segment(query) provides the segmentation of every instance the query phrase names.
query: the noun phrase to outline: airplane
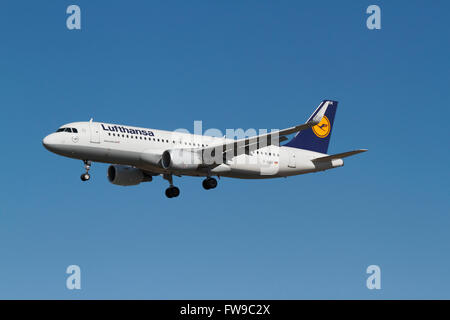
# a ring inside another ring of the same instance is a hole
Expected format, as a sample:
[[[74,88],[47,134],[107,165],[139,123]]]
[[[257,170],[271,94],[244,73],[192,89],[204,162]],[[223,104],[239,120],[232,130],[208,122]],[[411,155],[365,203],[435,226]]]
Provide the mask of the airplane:
[[[161,176],[170,183],[164,194],[169,198],[179,197],[180,191],[173,183],[173,176],[185,176],[204,177],[203,188],[207,190],[217,188],[217,178],[224,177],[246,179],[259,179],[285,177],[327,170],[343,166],[343,158],[367,151],[367,149],[360,149],[331,155],[327,153],[338,102],[331,100],[323,100],[306,122],[296,126],[240,139],[233,139],[171,131],[143,128],[90,121],[69,123],[62,126],[55,132],[48,135],[42,141],[44,147],[55,154],[84,161],[85,172],[80,176],[82,181],[89,181],[92,161],[111,164],[107,170],[107,178],[113,185],[130,186],[152,181],[154,176]],[[282,146],[281,142],[289,140],[286,136],[296,133],[292,139]]]

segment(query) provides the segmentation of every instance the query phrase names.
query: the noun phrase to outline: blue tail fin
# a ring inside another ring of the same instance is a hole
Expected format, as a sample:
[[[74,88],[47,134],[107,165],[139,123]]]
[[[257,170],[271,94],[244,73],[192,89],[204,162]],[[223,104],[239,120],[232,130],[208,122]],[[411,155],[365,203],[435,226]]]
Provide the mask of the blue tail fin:
[[[296,148],[309,150],[322,153],[327,153],[329,143],[332,131],[333,124],[338,103],[338,101],[324,100],[315,111],[307,121],[311,120],[318,111],[323,104],[329,102],[328,107],[323,118],[322,119],[319,124],[311,128],[298,132],[296,136],[289,141],[285,146]]]

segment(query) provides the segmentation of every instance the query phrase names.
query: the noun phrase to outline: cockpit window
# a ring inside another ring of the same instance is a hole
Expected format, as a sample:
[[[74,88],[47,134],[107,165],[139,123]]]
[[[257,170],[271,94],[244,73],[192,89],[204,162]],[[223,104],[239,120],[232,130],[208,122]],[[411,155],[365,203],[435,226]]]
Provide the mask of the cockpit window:
[[[60,128],[55,132],[65,132],[74,133],[78,133],[78,130],[75,128]]]

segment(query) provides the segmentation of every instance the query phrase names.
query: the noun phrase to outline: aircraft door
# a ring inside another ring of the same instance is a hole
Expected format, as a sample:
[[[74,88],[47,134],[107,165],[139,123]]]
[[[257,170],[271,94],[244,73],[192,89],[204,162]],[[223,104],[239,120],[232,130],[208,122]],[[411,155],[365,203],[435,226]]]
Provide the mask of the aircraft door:
[[[291,152],[290,153],[288,167],[292,168],[296,168],[296,161],[295,152],[293,151]]]
[[[90,129],[90,142],[93,143],[100,143],[100,126],[98,123],[94,123],[91,118],[89,125]]]

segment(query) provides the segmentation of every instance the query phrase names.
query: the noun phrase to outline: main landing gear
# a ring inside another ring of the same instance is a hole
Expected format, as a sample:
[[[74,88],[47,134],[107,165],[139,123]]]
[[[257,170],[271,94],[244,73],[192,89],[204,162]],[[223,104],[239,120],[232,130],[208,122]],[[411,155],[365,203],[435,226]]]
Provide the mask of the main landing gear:
[[[84,167],[86,171],[86,172],[82,174],[80,178],[81,178],[82,181],[87,181],[91,178],[90,177],[89,171],[91,167],[91,161],[87,160],[84,160]]]
[[[166,189],[165,193],[168,198],[178,197],[180,193],[180,192],[179,188],[175,186],[170,186],[170,187]]]
[[[179,196],[180,192],[179,188],[173,185],[173,179],[172,174],[163,174],[163,178],[167,180],[170,184],[170,186],[166,189],[165,194],[168,198],[172,198],[177,197]],[[216,179],[212,177],[208,177],[202,182],[203,188],[207,190],[216,188],[218,183]]]
[[[173,178],[171,174],[165,174],[164,173],[163,178],[169,181],[170,185],[166,190],[165,193],[168,198],[178,197],[180,193],[180,192],[179,188],[173,185]]]
[[[215,178],[209,177],[202,181],[203,188],[207,190],[216,188],[217,184],[217,180]]]

